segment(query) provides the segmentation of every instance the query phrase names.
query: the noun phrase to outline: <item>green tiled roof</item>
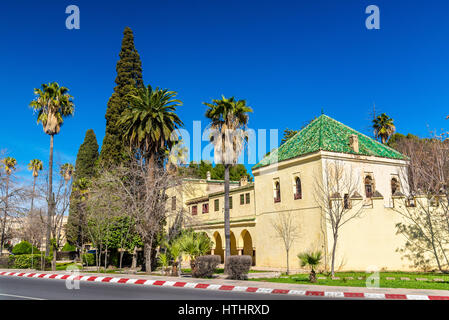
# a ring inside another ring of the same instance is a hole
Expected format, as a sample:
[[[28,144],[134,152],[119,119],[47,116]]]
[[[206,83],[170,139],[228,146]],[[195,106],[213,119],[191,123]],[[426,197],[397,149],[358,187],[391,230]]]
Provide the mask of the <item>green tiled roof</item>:
[[[266,156],[257,164],[252,168],[254,169],[301,156],[321,150],[325,151],[381,157],[386,158],[406,160],[406,156],[391,148],[382,144],[367,136],[358,132],[351,128],[323,114],[279,147]],[[358,136],[359,148],[359,152],[354,152],[349,144],[349,137],[354,134]]]

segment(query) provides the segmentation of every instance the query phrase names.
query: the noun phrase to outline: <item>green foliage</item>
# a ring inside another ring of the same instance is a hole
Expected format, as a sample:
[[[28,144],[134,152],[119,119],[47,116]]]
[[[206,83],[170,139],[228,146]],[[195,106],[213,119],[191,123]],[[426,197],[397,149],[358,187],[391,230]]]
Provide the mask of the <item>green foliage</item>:
[[[300,261],[302,267],[310,267],[312,271],[321,263],[322,256],[322,252],[321,251],[317,251],[315,252],[310,252],[299,254],[298,253],[298,257]]]
[[[17,162],[15,158],[9,157],[5,157],[7,158],[2,159],[3,167],[5,171],[6,174],[9,175],[14,171],[16,170],[16,168]]]
[[[95,255],[91,253],[84,253],[86,254],[82,254],[82,257],[83,263],[87,265],[88,266],[94,266],[95,264]]]
[[[75,246],[68,243],[67,243],[63,246],[62,251],[76,251],[76,247]]]
[[[409,133],[406,136],[400,133],[395,132],[390,138],[387,143],[388,146],[401,152],[403,152],[406,150],[402,150],[401,146],[403,142],[410,141],[420,141],[419,137]]]
[[[165,268],[169,267],[170,263],[170,262],[168,254],[164,253],[160,253],[158,259],[160,265],[164,268]]]
[[[218,180],[224,180],[224,173],[225,169],[223,164],[217,164],[214,166],[208,161],[201,160],[199,164],[192,161],[190,163],[186,168],[182,168],[179,172],[183,175],[199,179],[206,179],[208,170],[211,174],[211,179]],[[246,167],[242,164],[238,164],[230,167],[230,181],[239,181],[244,176],[248,177],[248,181],[252,181],[252,176],[247,172]]]
[[[22,269],[26,269],[30,268],[39,269],[41,265],[41,258],[43,257],[45,261],[45,265],[48,266],[51,264],[51,257],[44,257],[40,255],[42,254],[24,254],[20,255],[11,255],[9,258],[9,263],[13,268]]]
[[[390,137],[395,131],[395,127],[393,119],[384,113],[382,113],[382,114],[375,118],[372,123],[373,123],[374,134],[376,138],[380,138],[383,144],[385,144]]]
[[[129,147],[139,149],[146,158],[149,155],[155,155],[161,152],[161,150],[168,150],[174,145],[171,136],[172,132],[183,125],[182,122],[175,112],[177,107],[182,105],[181,101],[175,98],[177,94],[176,92],[158,88],[153,89],[149,84],[147,88],[139,89],[137,95],[130,95],[130,107],[123,112],[117,123],[124,128],[124,141]]]
[[[143,247],[143,243],[140,237],[135,228],[135,221],[129,217],[125,216],[113,217],[111,223],[108,227],[107,235],[104,241],[104,245],[106,245],[111,249],[117,249],[122,248],[128,250],[132,250],[135,246],[139,247]]]
[[[74,114],[74,104],[71,95],[68,94],[69,89],[60,85],[55,82],[47,84],[42,84],[40,88],[34,88],[35,99],[29,105],[38,113],[37,120],[38,123],[42,123],[44,132],[49,135],[53,135],[58,134],[63,123],[63,118]]]
[[[116,85],[114,91],[107,104],[106,119],[106,130],[100,155],[100,161],[106,166],[123,162],[127,157],[126,147],[123,142],[123,128],[116,123],[129,104],[129,94],[137,94],[137,89],[144,88],[142,76],[142,69],[140,57],[136,49],[135,49],[133,32],[129,27],[125,27],[120,54],[120,58],[116,66],[117,76],[115,80]]]
[[[96,164],[98,160],[99,155],[98,150],[99,147],[97,141],[96,136],[93,130],[89,128],[86,132],[84,140],[78,150],[75,166],[75,180],[82,178],[91,178],[95,176],[96,168]]]
[[[283,137],[281,140],[281,144],[285,143],[287,141],[297,133],[300,131],[298,130],[294,130],[287,128],[284,130]]]
[[[198,233],[194,232],[185,232],[179,239],[179,244],[183,253],[187,254],[191,260],[195,260],[199,256],[207,254],[211,250],[213,243],[206,234],[202,232]]]
[[[12,252],[14,255],[18,255],[31,254],[33,250],[33,253],[40,253],[40,252],[37,248],[32,246],[31,243],[30,243],[26,241],[22,241],[14,246]]]

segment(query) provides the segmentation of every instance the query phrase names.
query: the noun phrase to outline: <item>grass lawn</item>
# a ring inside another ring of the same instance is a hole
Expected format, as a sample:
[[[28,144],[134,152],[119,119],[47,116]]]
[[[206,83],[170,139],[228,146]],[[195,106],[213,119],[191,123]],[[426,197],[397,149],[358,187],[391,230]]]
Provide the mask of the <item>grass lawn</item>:
[[[380,272],[380,277],[379,286],[382,288],[398,288],[421,289],[426,289],[449,290],[449,275],[438,274],[434,273],[418,273],[396,272]],[[366,277],[371,275],[361,272],[344,272],[340,273],[336,273],[335,276],[340,278],[340,280],[332,280],[331,277],[326,274],[317,274],[317,277],[326,277],[326,280],[318,279],[316,285],[338,286],[359,287],[366,287]],[[295,274],[295,275],[276,277],[278,278],[272,278],[250,279],[250,281],[260,281],[297,284],[311,284],[308,279],[309,274]],[[435,278],[444,280],[444,282],[433,282]],[[419,281],[415,278],[426,278],[426,281]],[[351,280],[345,279],[345,277],[352,277],[355,279]],[[357,277],[364,277],[364,280],[358,280]],[[408,278],[411,280],[401,280],[400,278]],[[388,280],[385,278],[395,278],[395,280]]]
[[[56,270],[59,271],[64,271],[68,268],[67,267],[71,266],[75,266],[79,268],[80,266],[81,265],[72,262],[69,262],[65,263],[57,263],[56,266]]]

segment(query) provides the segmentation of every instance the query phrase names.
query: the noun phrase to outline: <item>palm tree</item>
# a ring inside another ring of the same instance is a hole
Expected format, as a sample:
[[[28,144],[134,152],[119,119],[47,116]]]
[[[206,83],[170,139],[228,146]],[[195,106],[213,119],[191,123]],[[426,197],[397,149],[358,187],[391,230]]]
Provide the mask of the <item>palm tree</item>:
[[[309,267],[311,268],[311,272],[309,276],[309,281],[315,283],[316,281],[316,274],[314,269],[321,263],[322,255],[321,251],[317,251],[315,252],[298,254],[298,258],[300,259],[301,265],[303,267]]]
[[[43,164],[41,160],[37,159],[33,159],[32,161],[31,159],[28,165],[28,170],[32,171],[33,179],[33,190],[32,192],[31,203],[30,211],[32,214],[34,207],[35,187],[36,185],[37,178],[39,174],[40,173],[38,172],[43,170]]]
[[[49,169],[48,178],[48,207],[47,226],[46,249],[46,257],[49,253],[50,243],[51,218],[52,219],[54,206],[52,186],[53,182],[53,147],[54,135],[58,134],[63,123],[63,118],[74,114],[74,104],[72,100],[72,96],[68,94],[69,89],[61,86],[55,82],[47,84],[42,84],[40,88],[35,88],[33,93],[37,96],[30,104],[34,111],[38,113],[37,118],[37,123],[42,123],[43,129],[46,134],[50,135]]]
[[[137,96],[130,94],[130,107],[124,111],[122,115],[118,121],[118,125],[123,126],[124,132],[124,138],[128,143],[130,148],[134,148],[141,152],[142,156],[151,169],[158,159],[158,156],[171,148],[175,142],[172,138],[172,133],[184,124],[182,122],[175,112],[177,107],[182,105],[181,101],[175,98],[177,94],[175,91],[171,91],[157,87],[154,90],[149,84],[146,88],[140,89]]]
[[[231,256],[230,245],[230,225],[229,202],[229,197],[230,181],[229,172],[232,165],[236,164],[239,154],[243,149],[243,145],[246,139],[245,132],[249,117],[248,113],[253,111],[251,107],[247,106],[245,100],[237,100],[233,97],[229,98],[222,96],[222,100],[212,100],[212,103],[202,103],[208,107],[206,111],[205,116],[211,121],[210,126],[213,132],[211,139],[214,146],[214,154],[215,162],[223,164],[225,169],[224,176],[224,226],[226,246],[225,251],[225,257]]]
[[[7,157],[2,160],[3,165],[6,175],[5,197],[5,202],[4,200],[5,206],[2,227],[1,239],[0,252],[0,256],[3,251],[4,244],[5,240],[5,235],[7,219],[8,214],[9,198],[9,189],[10,177],[13,171],[17,170],[16,169],[17,162],[15,158],[9,157]]]
[[[181,251],[189,256],[190,263],[191,267],[191,271],[194,272],[196,258],[202,255],[206,254],[210,251],[212,246],[212,242],[206,234],[202,232],[198,233],[192,232],[187,232],[183,234],[179,240],[179,243]]]
[[[382,113],[382,114],[373,120],[373,126],[375,138],[377,139],[380,137],[382,144],[385,144],[390,137],[395,131],[396,130],[393,119],[384,113]]]
[[[64,178],[66,186],[68,183],[71,179],[73,175],[74,170],[74,166],[73,165],[69,163],[64,163],[60,168],[60,173],[63,178]]]
[[[130,149],[138,152],[147,167],[149,179],[154,179],[154,169],[156,165],[163,167],[164,158],[168,152],[177,141],[173,136],[174,131],[182,126],[182,122],[175,112],[177,107],[182,105],[181,101],[175,98],[177,94],[175,91],[171,91],[157,87],[154,89],[150,85],[139,90],[137,95],[129,95],[130,101],[130,106],[122,114],[117,123],[124,131],[124,139],[129,145]],[[144,245],[145,265],[147,272],[151,272],[151,257],[153,238],[153,232],[151,235],[141,234]],[[156,194],[154,199],[164,199],[160,195]]]

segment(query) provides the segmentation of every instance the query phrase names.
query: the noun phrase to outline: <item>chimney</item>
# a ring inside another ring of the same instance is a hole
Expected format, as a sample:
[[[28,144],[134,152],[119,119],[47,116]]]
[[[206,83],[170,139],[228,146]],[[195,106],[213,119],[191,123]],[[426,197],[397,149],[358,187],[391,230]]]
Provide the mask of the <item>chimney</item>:
[[[211,180],[211,175],[210,171],[207,171],[207,179],[208,181]]]
[[[356,153],[360,152],[359,151],[359,147],[358,136],[356,134],[352,134],[349,138],[349,144],[352,150]]]
[[[240,180],[240,186],[244,186],[248,184],[248,176],[244,175],[246,176],[242,176]]]

